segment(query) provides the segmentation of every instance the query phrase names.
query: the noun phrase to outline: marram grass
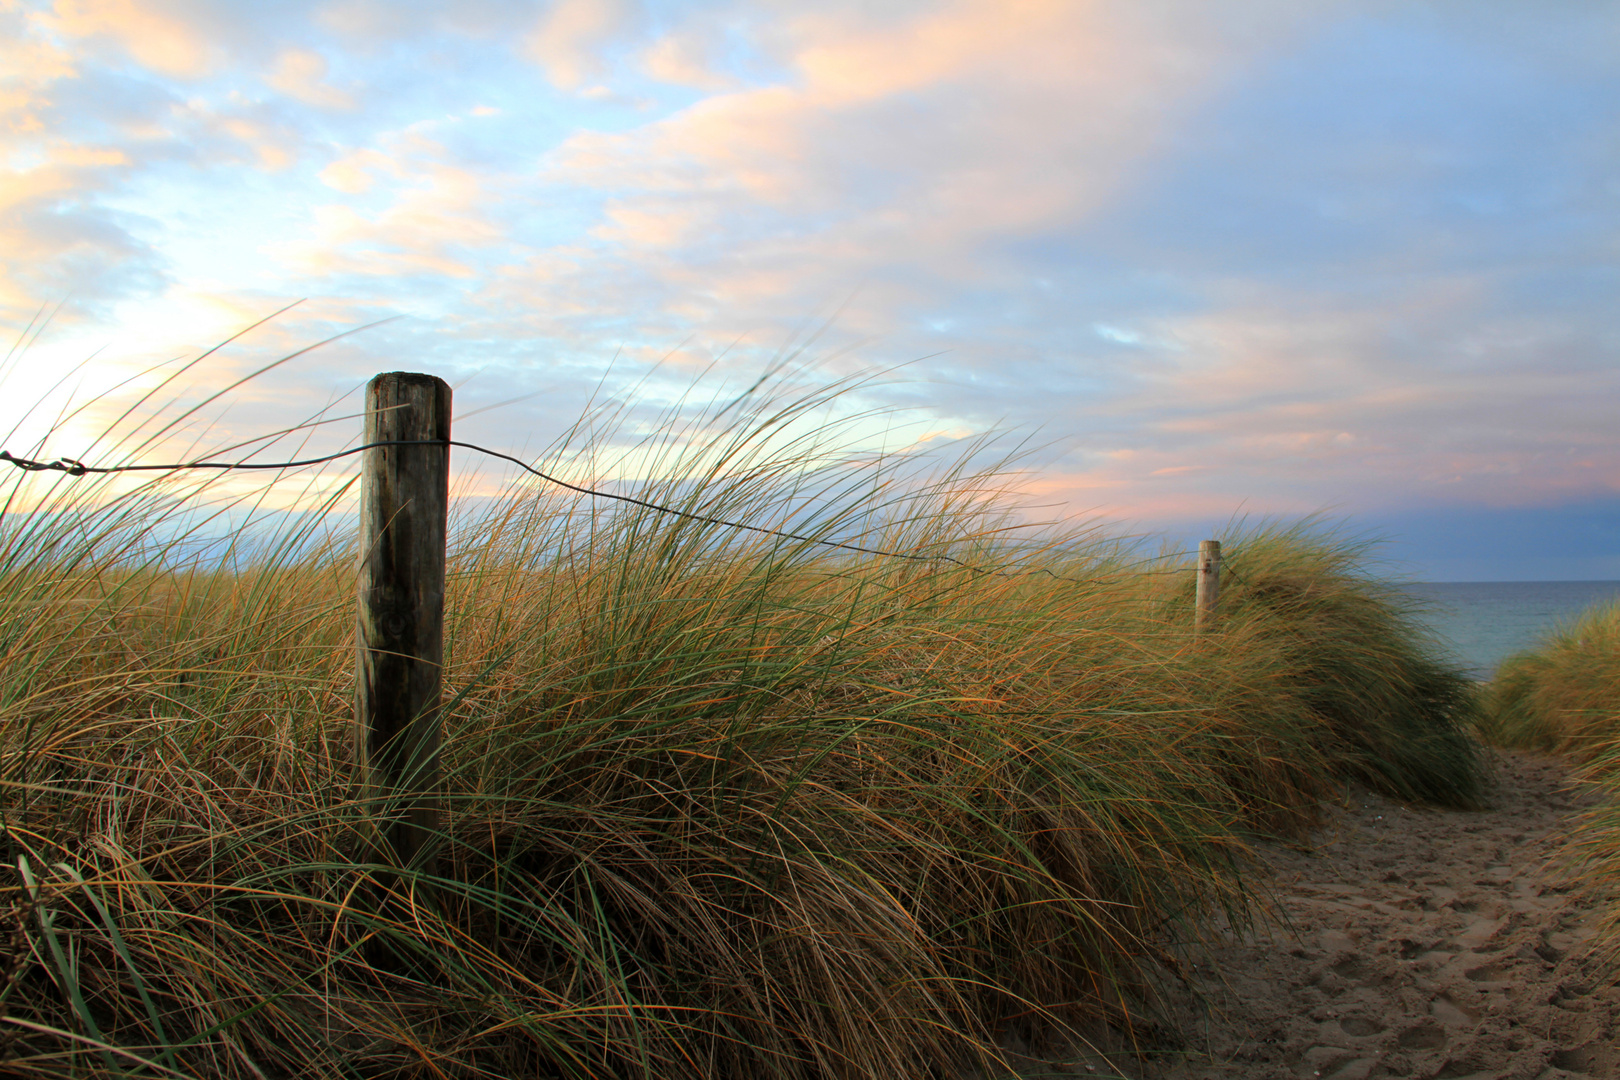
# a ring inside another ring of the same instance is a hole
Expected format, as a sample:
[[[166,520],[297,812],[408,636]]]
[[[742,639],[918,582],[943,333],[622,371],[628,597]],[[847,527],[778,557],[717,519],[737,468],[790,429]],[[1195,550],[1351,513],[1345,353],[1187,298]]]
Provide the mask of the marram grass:
[[[1580,764],[1579,779],[1595,787],[1598,803],[1577,822],[1569,840],[1568,855],[1590,893],[1602,901],[1607,915],[1601,937],[1606,942],[1613,971],[1620,972],[1620,602],[1596,605],[1548,633],[1534,648],[1506,659],[1499,667],[1486,696],[1482,730],[1490,740],[1505,746],[1567,755]]]
[[[1508,658],[1500,665],[1490,686],[1486,704],[1486,734],[1503,745],[1546,752],[1564,753],[1585,761],[1601,754],[1614,742],[1620,722],[1620,602],[1596,606],[1548,633],[1535,648]]]
[[[1440,661],[1354,545],[1318,528],[1258,530],[1226,540],[1231,576],[1217,629],[1193,638],[1190,576],[1180,558],[1139,563],[1096,534],[1011,530],[994,476],[951,467],[925,477],[894,459],[838,454],[837,429],[815,427],[836,389],[790,399],[756,396],[667,425],[636,449],[650,476],[639,496],[732,520],[806,528],[880,547],[1058,574],[998,574],[855,554],[525,487],[458,521],[449,563],[442,854],[436,874],[395,878],[396,904],[373,906],[352,757],[354,554],[350,534],[306,532],[232,553],[176,540],[175,508],[208,504],[212,481],[172,478],[120,496],[93,478],[58,478],[42,511],[4,517],[0,545],[0,794],[6,865],[0,901],[0,1069],[18,1076],[829,1078],[928,1076],[987,1061],[1004,1025],[1114,1026],[1148,1050],[1174,1037],[1153,1027],[1155,992],[1214,912],[1244,920],[1246,844],[1257,835],[1298,832],[1339,779],[1354,778],[1403,797],[1473,805],[1482,782],[1465,679]],[[553,448],[577,470],[614,443],[600,428],[592,441]]]

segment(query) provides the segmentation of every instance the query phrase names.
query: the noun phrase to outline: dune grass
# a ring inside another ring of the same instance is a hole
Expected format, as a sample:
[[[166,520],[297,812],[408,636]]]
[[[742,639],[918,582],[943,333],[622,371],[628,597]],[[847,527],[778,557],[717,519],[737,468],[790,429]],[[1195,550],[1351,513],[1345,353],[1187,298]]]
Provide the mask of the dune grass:
[[[1595,606],[1549,632],[1534,648],[1506,659],[1499,667],[1487,693],[1481,729],[1489,740],[1504,746],[1568,756],[1580,764],[1579,779],[1593,786],[1600,798],[1596,808],[1579,818],[1569,840],[1569,858],[1590,894],[1603,903],[1606,915],[1601,937],[1606,942],[1612,970],[1620,973],[1620,602]]]
[[[1566,754],[1585,762],[1603,753],[1613,742],[1620,727],[1620,602],[1595,606],[1549,632],[1534,648],[1503,661],[1489,687],[1484,730],[1493,741],[1505,746]]]
[[[1401,797],[1473,806],[1484,783],[1465,678],[1442,662],[1358,545],[1319,527],[1259,528],[1225,538],[1231,571],[1217,628],[1194,638],[1188,559],[1141,560],[1094,531],[1014,529],[998,474],[851,452],[824,417],[840,386],[792,397],[764,393],[671,415],[631,451],[644,470],[637,496],[703,514],[993,567],[879,558],[515,484],[456,521],[449,570],[442,850],[436,874],[403,876],[390,915],[360,902],[372,885],[352,753],[354,550],[338,516],[344,492],[317,496],[289,531],[229,550],[186,543],[175,516],[216,496],[207,478],[170,477],[125,494],[94,478],[57,478],[41,510],[0,521],[0,823],[4,829],[0,1062],[14,1076],[920,1078],[993,1061],[996,1032],[1008,1025],[1120,1031],[1146,1049],[1174,1044],[1154,1023],[1155,994],[1216,912],[1241,925],[1251,910],[1243,863],[1255,836],[1298,834],[1340,780],[1357,779]],[[585,479],[607,470],[623,438],[610,423],[580,424],[547,457]],[[400,961],[373,965],[377,939]]]

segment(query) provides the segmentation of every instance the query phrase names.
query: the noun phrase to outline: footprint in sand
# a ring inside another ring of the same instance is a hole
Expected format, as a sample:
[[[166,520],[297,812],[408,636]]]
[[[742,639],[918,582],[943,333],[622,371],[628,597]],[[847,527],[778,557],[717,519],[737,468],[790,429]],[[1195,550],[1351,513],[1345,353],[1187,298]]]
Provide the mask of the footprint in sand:
[[[1404,1050],[1433,1050],[1444,1046],[1449,1040],[1444,1028],[1435,1023],[1426,1022],[1402,1031],[1396,1041],[1398,1047]]]
[[[1430,1013],[1444,1026],[1456,1028],[1472,1028],[1478,1019],[1475,1012],[1457,1004],[1449,995],[1442,993],[1430,1002]]]
[[[1341,1020],[1339,1025],[1346,1035],[1356,1038],[1364,1038],[1377,1035],[1387,1030],[1387,1025],[1377,1021],[1362,1017],[1354,1017]]]
[[[1491,963],[1466,970],[1465,977],[1472,982],[1483,984],[1508,984],[1512,982],[1504,965],[1496,963]]]

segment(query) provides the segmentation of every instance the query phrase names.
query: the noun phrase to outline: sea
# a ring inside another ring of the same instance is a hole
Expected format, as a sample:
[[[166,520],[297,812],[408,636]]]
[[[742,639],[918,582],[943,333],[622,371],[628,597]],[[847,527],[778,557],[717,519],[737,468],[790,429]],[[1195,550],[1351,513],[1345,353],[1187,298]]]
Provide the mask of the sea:
[[[1489,679],[1502,660],[1515,653],[1533,648],[1544,635],[1594,605],[1620,599],[1620,581],[1523,581],[1515,582],[1492,582],[1412,583],[1404,588],[1423,603],[1425,609],[1418,616],[1449,645],[1455,659],[1476,679]]]

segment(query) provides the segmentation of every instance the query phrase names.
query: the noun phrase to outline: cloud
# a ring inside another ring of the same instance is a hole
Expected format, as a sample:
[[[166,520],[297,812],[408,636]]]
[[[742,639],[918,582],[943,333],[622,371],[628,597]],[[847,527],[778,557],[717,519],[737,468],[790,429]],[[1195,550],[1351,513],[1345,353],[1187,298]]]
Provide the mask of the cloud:
[[[1060,83],[1100,75],[1107,78],[1127,53],[1109,48],[1120,44],[1095,4],[1075,4],[1057,0],[1006,0],[1000,3],[956,3],[884,25],[850,12],[802,19],[805,38],[792,59],[810,94],[827,105],[870,100],[989,72],[999,79],[1013,73],[1006,62],[1012,53],[1030,66],[1019,66],[1018,75],[1047,79],[1061,71]]]
[[[620,205],[615,201],[609,201],[604,210],[607,221],[592,230],[593,235],[616,245],[632,246],[639,249],[675,247],[689,235],[694,223],[693,213],[675,201],[660,209],[643,200],[637,200],[634,207]]]
[[[711,54],[712,44],[708,34],[690,33],[671,33],[660,38],[641,53],[640,59],[643,70],[654,79],[706,91],[715,92],[734,89],[739,81],[734,76],[718,70]]]
[[[555,0],[525,39],[525,54],[544,67],[551,82],[560,89],[577,90],[587,81],[606,70],[599,50],[632,25],[636,11],[627,0]]]
[[[368,194],[380,175],[392,181],[388,197],[379,209],[360,210],[345,204],[322,204],[312,208],[312,229],[302,238],[268,245],[265,252],[303,274],[326,278],[347,273],[375,278],[435,274],[466,280],[478,276],[478,268],[460,253],[499,244],[506,238],[502,228],[487,212],[495,200],[488,191],[489,180],[473,170],[451,164],[444,145],[412,133],[392,138],[389,150],[356,150],[328,165],[319,175],[325,184],[347,194]]]
[[[70,52],[49,40],[40,30],[39,21],[14,8],[0,9],[0,138],[10,139],[22,135],[38,135],[44,128],[43,112],[51,106],[50,87],[59,81],[74,76],[76,68]]]
[[[329,187],[347,194],[362,194],[370,190],[375,183],[377,173],[382,172],[398,177],[400,173],[397,160],[392,156],[373,149],[366,148],[352,151],[326,165],[319,174],[320,180]]]
[[[382,45],[422,38],[443,41],[448,35],[463,35],[490,43],[515,36],[534,24],[534,0],[458,0],[454,3],[439,3],[432,0],[324,0],[311,13],[311,23],[319,31],[336,35],[344,46],[358,50],[369,50]]]
[[[305,103],[324,108],[347,109],[353,108],[355,103],[352,95],[336,88],[326,82],[328,63],[321,54],[307,49],[286,49],[278,55],[275,66],[265,79],[268,85]]]
[[[58,0],[49,23],[56,32],[71,38],[109,39],[141,65],[167,76],[188,79],[199,78],[211,72],[220,60],[219,51],[209,34],[210,5],[119,0]]]
[[[1344,302],[1311,304],[1298,295],[1175,321],[1156,330],[1181,342],[1180,352],[1161,355],[1157,370],[1142,379],[1136,393],[1111,400],[1108,409],[1125,420],[1125,433],[1081,438],[1075,456],[1097,460],[1094,468],[1048,481],[1047,490],[1118,491],[1120,512],[1140,517],[1161,511],[1150,480],[1178,481],[1176,494],[1192,505],[1222,500],[1263,512],[1297,512],[1328,504],[1359,512],[1395,505],[1548,505],[1620,492],[1620,448],[1610,436],[1611,403],[1620,393],[1620,374],[1602,360],[1602,346],[1553,320],[1504,317],[1482,323],[1470,289],[1441,286],[1399,304],[1359,307]],[[1390,347],[1402,338],[1424,343],[1419,349]],[[1122,440],[1130,450],[1095,453]],[[1445,340],[1440,355],[1423,355]]]
[[[161,263],[130,235],[131,216],[103,208],[82,206],[88,194],[111,188],[130,163],[118,148],[82,146],[57,146],[43,151],[43,159],[29,167],[0,170],[0,278],[0,318],[18,327],[38,310],[82,289],[92,295],[155,283]]]
[[[1150,167],[1203,94],[1270,38],[1236,17],[1230,34],[1254,40],[1239,47],[1194,17],[1163,40],[1158,27],[1109,5],[956,3],[902,7],[825,6],[814,15],[773,22],[751,40],[756,52],[748,80],[639,127],[578,131],[541,159],[538,191],[599,194],[593,223],[551,246],[514,234],[527,249],[472,292],[480,334],[561,334],[576,348],[594,339],[610,352],[626,340],[617,327],[631,322],[633,339],[669,345],[695,333],[719,356],[731,339],[774,343],[817,311],[836,309],[839,340],[886,337],[874,362],[902,361],[951,347],[951,359],[930,364],[935,383],[1018,368],[1049,382],[1055,362],[1033,326],[1077,309],[1056,295],[1013,328],[996,309],[1030,309],[1028,269],[1010,247],[1105,213],[1140,170]],[[946,386],[917,391],[909,400],[976,423],[1024,414],[1017,386],[959,398]],[[919,341],[912,329],[926,316],[953,331]],[[714,20],[668,33],[714,37]],[[729,353],[726,363],[751,364],[754,350]],[[536,306],[566,315],[540,317]]]
[[[621,133],[580,132],[553,153],[548,180],[615,191],[614,213],[623,216],[644,199],[651,217],[679,198],[697,236],[726,237],[723,261],[702,247],[688,248],[682,263],[716,279],[770,270],[760,263],[795,263],[811,280],[809,291],[841,278],[845,288],[898,264],[957,281],[982,280],[999,269],[989,245],[1073,223],[1103,209],[1140,169],[1163,152],[1166,139],[1215,75],[1237,61],[1198,39],[1207,28],[1197,19],[1167,42],[1112,7],[1087,3],[959,3],[880,23],[854,9],[798,19],[776,42],[785,77],[754,88],[714,94],[663,120]]]

